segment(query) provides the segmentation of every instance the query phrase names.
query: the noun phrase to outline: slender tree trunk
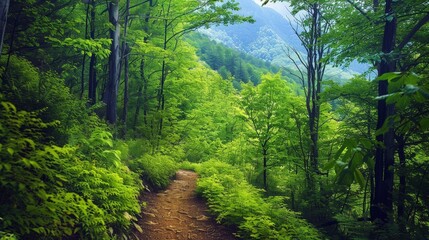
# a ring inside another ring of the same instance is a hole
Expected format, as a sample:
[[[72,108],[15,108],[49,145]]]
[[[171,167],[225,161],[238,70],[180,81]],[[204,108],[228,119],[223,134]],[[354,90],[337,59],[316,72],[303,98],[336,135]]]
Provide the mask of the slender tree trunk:
[[[2,78],[2,84],[3,86],[7,86],[11,88],[13,88],[14,83],[12,82],[10,82],[10,80],[7,75],[8,75],[8,73],[10,61],[11,56],[14,50],[15,32],[16,34],[17,28],[16,30],[22,11],[24,10],[20,9],[18,13],[14,20],[13,26],[10,34],[9,49],[7,56],[7,60],[5,66],[4,72]],[[5,29],[2,30],[5,31]],[[0,54],[1,56],[1,51]]]
[[[159,139],[162,135],[163,123],[163,113],[165,108],[165,104],[164,87],[167,76],[167,68],[165,59],[163,59],[162,63],[161,76],[159,86],[158,95],[157,100],[158,98],[158,105],[157,109],[160,114],[158,126],[158,135]],[[167,39],[168,21],[164,19],[164,38],[163,49],[166,50],[167,48]]]
[[[88,91],[88,96],[89,104],[91,105],[95,104],[97,100],[96,95],[97,82],[96,75],[96,55],[92,53],[90,60],[89,70]],[[96,11],[96,7],[95,0],[91,0],[91,4],[90,23],[90,37],[91,39],[95,39],[95,31]]]
[[[84,54],[82,58],[81,71],[81,86],[80,99],[84,98],[83,97],[84,92],[85,88],[85,76],[86,58],[86,52],[84,52]],[[88,4],[86,8],[85,25],[85,39],[89,38],[88,37],[88,25],[89,11],[90,5]]]
[[[398,200],[397,209],[397,217],[399,225],[399,229],[402,233],[406,233],[406,226],[405,209],[406,187],[406,165],[405,144],[405,140],[404,136],[400,135],[402,136],[397,136],[397,140],[398,146],[399,168],[398,172],[399,178]]]
[[[80,95],[80,99],[84,98],[83,97],[84,92],[85,88],[85,74],[86,58],[86,54],[85,52],[82,58],[81,67],[82,65],[81,70],[81,84]]]
[[[394,172],[393,168],[394,160],[394,138],[393,127],[390,126],[386,133],[378,135],[376,139],[379,143],[376,149],[376,160],[375,164],[374,181],[375,185],[373,198],[371,202],[371,220],[380,220],[383,222],[387,222],[392,220],[393,206],[392,196],[393,188],[393,182]],[[383,53],[387,55],[393,51],[395,47],[396,27],[396,17],[394,13],[393,4],[394,0],[386,0],[385,11],[386,20],[385,23],[382,50]],[[391,121],[388,118],[394,114],[394,105],[386,103],[386,100],[382,99],[378,101],[377,111],[378,113],[377,129],[381,129],[383,125],[386,121]],[[378,73],[378,77],[386,73],[395,71],[396,67],[395,61],[390,59],[388,56],[383,56]],[[388,94],[388,84],[387,80],[381,80],[378,85],[378,95],[383,96]]]
[[[307,84],[306,105],[309,118],[308,119],[310,138],[310,157],[309,161],[310,165],[309,186],[310,189],[315,189],[315,182],[313,174],[319,174],[319,129],[320,107],[321,82],[322,82],[326,64],[321,61],[326,51],[323,44],[319,43],[323,33],[322,26],[322,16],[319,4],[314,3],[309,11],[311,19],[311,25],[308,31],[309,35],[306,45],[307,55]]]
[[[122,133],[124,138],[126,136],[127,128],[127,118],[128,110],[129,92],[128,87],[129,89],[129,57],[130,49],[128,44],[126,41],[128,27],[129,21],[129,16],[130,0],[127,0],[126,5],[124,24],[124,32],[122,46],[122,57],[124,61],[124,93],[123,110],[122,115],[123,131]]]
[[[138,88],[137,97],[136,107],[134,115],[133,125],[133,129],[136,130],[137,127],[138,117],[140,113],[140,110],[142,98],[142,91],[143,87],[141,84]]]
[[[158,141],[159,141],[162,135],[163,126],[164,120],[163,113],[164,115],[165,105],[165,97],[164,90],[165,83],[167,76],[167,64],[165,60],[166,59],[163,59],[162,64],[161,75],[158,93],[158,105],[157,109],[160,114],[158,125]],[[169,26],[168,17],[170,14],[171,2],[170,2],[167,7],[166,11],[164,15],[165,16],[164,23],[164,29],[163,50],[167,50],[168,38],[168,28]]]
[[[148,84],[149,84],[147,78],[144,77],[143,80],[143,121],[146,126],[148,124],[148,120],[147,120],[149,112],[149,107]]]
[[[117,99],[119,76],[120,61],[119,40],[120,31],[119,18],[119,2],[110,2],[109,5],[109,19],[114,28],[110,30],[110,35],[112,40],[111,49],[111,53],[109,57],[109,74],[106,92],[105,91],[106,114],[106,120],[111,124],[116,124],[117,106]]]
[[[142,71],[143,89],[143,121],[146,126],[148,124],[148,120],[147,120],[149,112],[149,103],[148,88],[149,82],[144,73],[144,58],[142,61],[142,66],[141,73]],[[150,16],[150,12],[149,10],[145,17],[145,32],[149,32],[149,24]],[[153,0],[149,0],[149,6],[150,8],[154,7],[154,3]],[[145,37],[145,42],[149,41],[148,40],[148,37]]]
[[[262,151],[263,155],[263,182],[264,190],[267,191],[268,191],[267,176],[267,168],[268,156],[268,152],[265,145],[264,147],[263,145],[263,153]]]
[[[10,0],[1,0],[0,3],[0,59],[1,57],[1,56],[3,44],[5,33],[7,22],[7,17],[9,8]]]
[[[128,105],[129,99],[129,57],[127,56],[125,56],[124,61],[124,90],[123,109],[122,115],[123,131],[123,137],[125,137],[126,136],[127,128]],[[125,54],[128,55],[129,53],[129,48],[128,44],[125,44],[125,48],[126,48]]]
[[[159,118],[158,127],[158,138],[160,139],[162,135],[162,134],[164,119],[165,102],[164,89],[165,81],[167,76],[166,63],[164,59],[162,63],[161,77],[159,89],[158,94],[158,107],[157,109],[159,114],[160,114]]]

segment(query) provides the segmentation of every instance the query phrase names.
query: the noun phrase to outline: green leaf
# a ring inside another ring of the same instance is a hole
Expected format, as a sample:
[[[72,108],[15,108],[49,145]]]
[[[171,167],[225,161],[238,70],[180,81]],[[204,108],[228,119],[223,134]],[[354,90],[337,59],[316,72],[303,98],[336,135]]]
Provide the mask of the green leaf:
[[[343,169],[338,176],[337,182],[340,184],[348,186],[352,184],[354,179],[354,174],[347,167]]]
[[[27,138],[24,138],[23,141],[26,142],[34,151],[36,144],[35,146],[35,142],[31,139]]]
[[[45,148],[45,150],[46,152],[51,154],[54,158],[59,159],[59,156],[57,152],[54,148],[48,146],[48,147]]]
[[[334,157],[334,159],[325,164],[322,169],[324,170],[328,170],[334,167],[336,163],[336,159]]]
[[[9,112],[11,111],[15,113],[16,113],[17,109],[16,108],[12,103],[8,102],[1,102],[1,104],[5,109],[5,110]]]
[[[346,147],[346,142],[344,142],[340,149],[337,151],[334,157],[334,159],[339,159],[339,158],[344,150],[347,146]]]
[[[363,188],[365,185],[365,181],[364,177],[359,169],[355,169],[354,172],[354,178],[357,183]]]
[[[73,234],[73,232],[71,228],[64,228],[64,232],[67,233],[65,234],[69,236]]]
[[[13,157],[14,151],[12,148],[7,148],[7,151],[11,157],[12,155]]]
[[[31,166],[36,169],[41,169],[41,166],[35,161],[29,160],[29,162],[30,166]]]
[[[386,73],[376,78],[378,79],[375,80],[386,80],[391,81],[393,79],[402,77],[401,76],[401,72],[389,72],[387,73]]]
[[[426,130],[429,129],[429,118],[424,118],[420,120],[419,124],[422,129],[422,130]]]

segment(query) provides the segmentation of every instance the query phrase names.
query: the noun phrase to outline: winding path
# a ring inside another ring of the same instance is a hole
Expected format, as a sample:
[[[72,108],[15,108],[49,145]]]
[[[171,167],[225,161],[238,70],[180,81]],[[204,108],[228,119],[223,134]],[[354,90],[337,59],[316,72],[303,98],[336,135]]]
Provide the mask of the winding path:
[[[197,174],[193,172],[183,170],[179,170],[176,174],[176,178],[169,187],[165,191],[157,193],[149,193],[144,195],[143,199],[147,204],[142,213],[142,218],[138,222],[144,233],[136,233],[137,237],[142,240],[191,240],[232,240],[236,239],[233,234],[233,231],[224,226],[217,224],[209,215],[205,202],[197,197],[195,193]]]

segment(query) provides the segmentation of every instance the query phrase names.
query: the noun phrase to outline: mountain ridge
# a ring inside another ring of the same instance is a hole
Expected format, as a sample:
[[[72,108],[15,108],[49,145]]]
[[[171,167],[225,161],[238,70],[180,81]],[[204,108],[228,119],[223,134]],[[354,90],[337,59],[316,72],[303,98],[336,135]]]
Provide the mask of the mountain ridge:
[[[238,50],[287,69],[294,69],[296,68],[291,59],[289,58],[287,53],[289,49],[293,48],[304,54],[305,50],[295,33],[288,19],[280,14],[280,10],[276,10],[270,7],[262,7],[252,0],[236,0],[240,5],[239,15],[253,16],[255,23],[246,23],[224,26],[216,26],[206,29],[200,29],[199,32],[218,42],[222,43],[227,46]],[[353,64],[348,68],[341,68],[330,66],[327,67],[326,74],[327,78],[340,81],[342,82],[353,77],[355,75],[364,72],[366,69],[363,65]],[[281,8],[283,5],[276,5],[275,8]],[[284,5],[285,9],[288,6]]]

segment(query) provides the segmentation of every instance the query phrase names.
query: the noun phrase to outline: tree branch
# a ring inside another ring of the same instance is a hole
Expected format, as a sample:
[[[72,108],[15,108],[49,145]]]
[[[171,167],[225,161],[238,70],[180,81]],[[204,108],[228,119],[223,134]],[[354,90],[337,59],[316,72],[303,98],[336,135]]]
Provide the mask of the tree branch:
[[[422,27],[428,22],[429,22],[429,13],[427,13],[411,30],[404,38],[400,44],[398,45],[397,49],[400,51],[404,48],[407,43],[409,43],[409,42],[413,37],[420,29]]]

